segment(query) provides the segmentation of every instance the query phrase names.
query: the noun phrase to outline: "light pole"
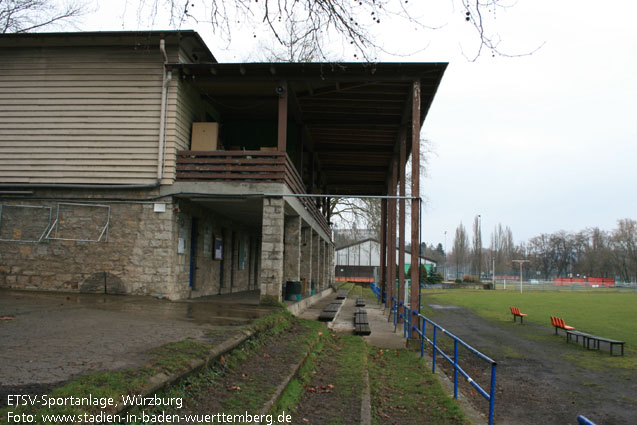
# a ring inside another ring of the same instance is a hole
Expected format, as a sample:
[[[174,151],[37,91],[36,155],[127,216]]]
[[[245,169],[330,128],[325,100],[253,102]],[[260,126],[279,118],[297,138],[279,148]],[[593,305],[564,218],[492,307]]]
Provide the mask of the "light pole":
[[[482,247],[481,234],[481,216],[479,213],[478,218],[478,240],[479,244],[478,249],[478,270],[477,268],[478,274],[478,278],[480,282],[481,278],[481,251]]]
[[[523,291],[522,280],[522,269],[523,263],[528,262],[530,261],[528,260],[513,260],[511,261],[519,263],[520,267],[520,293],[524,292]]]
[[[444,277],[446,281],[448,276],[447,271],[447,231],[444,231],[444,256],[445,254],[444,261]]]

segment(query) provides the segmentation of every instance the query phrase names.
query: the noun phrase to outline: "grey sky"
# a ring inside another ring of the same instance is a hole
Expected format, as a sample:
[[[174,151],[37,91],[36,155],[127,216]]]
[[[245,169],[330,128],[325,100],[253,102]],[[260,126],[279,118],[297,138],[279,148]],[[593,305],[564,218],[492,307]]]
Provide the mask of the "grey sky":
[[[637,132],[635,125],[637,109],[637,4],[627,0],[608,2],[564,0],[520,0],[513,8],[498,11],[488,17],[490,24],[502,36],[501,49],[512,54],[522,54],[543,46],[532,55],[506,58],[492,57],[487,51],[475,62],[468,61],[461,51],[470,56],[475,52],[475,37],[462,18],[463,13],[453,1],[440,0],[436,2],[423,2],[422,20],[441,29],[429,31],[384,22],[378,26],[386,51],[419,52],[409,57],[397,57],[381,52],[377,58],[384,61],[449,61],[449,66],[423,128],[423,136],[433,141],[435,153],[430,160],[429,177],[422,182],[429,201],[423,215],[423,240],[429,243],[444,243],[444,232],[448,231],[446,247],[451,248],[454,231],[461,220],[469,230],[475,214],[482,214],[483,242],[488,245],[491,231],[497,223],[510,226],[517,243],[539,234],[563,230],[576,231],[595,226],[611,230],[619,218],[637,218],[636,186]],[[181,27],[198,30],[219,61],[244,61],[258,49],[251,30],[236,34],[231,44],[216,38],[207,25],[188,22]],[[101,3],[101,9],[77,23],[77,30],[138,30],[136,11],[129,5],[125,9],[118,0]],[[341,53],[339,59],[351,61],[350,53]],[[158,19],[153,29],[165,28]],[[267,36],[263,33],[257,33],[259,41]]]

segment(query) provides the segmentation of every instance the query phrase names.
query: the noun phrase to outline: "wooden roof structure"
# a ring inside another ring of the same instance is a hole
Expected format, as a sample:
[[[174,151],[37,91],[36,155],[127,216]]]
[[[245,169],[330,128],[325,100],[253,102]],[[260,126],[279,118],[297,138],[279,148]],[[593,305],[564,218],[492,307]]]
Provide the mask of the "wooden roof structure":
[[[420,112],[419,127],[425,119],[447,65],[446,63],[215,63],[211,64],[168,64],[169,69],[179,70],[183,79],[190,80],[215,106],[225,118],[277,119],[277,104],[283,91],[287,92],[286,106],[288,119],[295,121],[302,130],[304,150],[314,154],[318,160],[322,181],[323,193],[350,195],[386,195],[393,160],[397,157],[401,136],[407,139],[407,156],[411,152],[412,88],[414,81],[420,81]]]

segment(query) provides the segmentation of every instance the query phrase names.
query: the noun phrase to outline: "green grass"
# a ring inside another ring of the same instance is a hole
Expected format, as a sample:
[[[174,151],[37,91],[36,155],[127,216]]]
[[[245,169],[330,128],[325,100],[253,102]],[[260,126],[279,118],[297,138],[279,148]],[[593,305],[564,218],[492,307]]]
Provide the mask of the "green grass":
[[[522,313],[529,314],[524,319],[524,323],[535,323],[547,327],[547,336],[554,334],[550,321],[550,316],[562,317],[568,325],[574,326],[577,330],[614,339],[626,341],[625,357],[609,357],[607,352],[602,356],[593,356],[587,350],[573,351],[570,360],[587,363],[587,367],[600,367],[602,363],[619,367],[637,370],[637,334],[637,293],[588,291],[571,292],[563,291],[539,291],[522,293],[512,291],[452,290],[448,291],[422,291],[423,312],[436,314],[426,304],[456,305],[468,308],[485,318],[497,323],[513,325],[509,306],[517,306]],[[532,335],[525,331],[524,336],[533,339],[544,339],[542,335]]]
[[[446,394],[435,376],[431,374],[424,360],[416,352],[403,349],[380,349],[369,346],[368,353],[368,358],[373,417],[371,422],[375,425],[380,425],[397,423],[440,424],[464,424],[469,423],[457,402]]]

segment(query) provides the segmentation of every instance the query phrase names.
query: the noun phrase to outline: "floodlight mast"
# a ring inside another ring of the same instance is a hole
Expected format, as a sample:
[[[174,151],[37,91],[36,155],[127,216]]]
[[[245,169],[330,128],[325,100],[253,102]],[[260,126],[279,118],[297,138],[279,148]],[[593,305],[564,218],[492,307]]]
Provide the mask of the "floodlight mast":
[[[523,291],[522,278],[522,269],[523,263],[530,262],[530,260],[513,260],[511,261],[519,263],[520,267],[520,293],[524,292]]]

